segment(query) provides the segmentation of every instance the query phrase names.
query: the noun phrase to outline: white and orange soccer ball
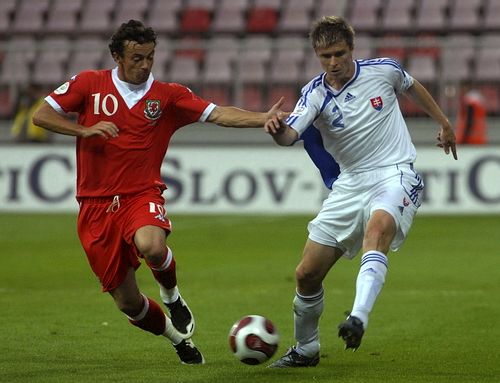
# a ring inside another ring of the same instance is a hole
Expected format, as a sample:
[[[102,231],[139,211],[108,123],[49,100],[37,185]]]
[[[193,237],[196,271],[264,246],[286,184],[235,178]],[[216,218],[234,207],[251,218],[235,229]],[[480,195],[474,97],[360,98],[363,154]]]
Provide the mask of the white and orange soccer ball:
[[[237,321],[232,327],[229,334],[229,345],[236,358],[245,364],[256,365],[264,362],[270,359],[275,353],[278,347],[279,339],[279,335],[277,330],[273,323],[268,319],[262,316],[256,315],[248,315]]]

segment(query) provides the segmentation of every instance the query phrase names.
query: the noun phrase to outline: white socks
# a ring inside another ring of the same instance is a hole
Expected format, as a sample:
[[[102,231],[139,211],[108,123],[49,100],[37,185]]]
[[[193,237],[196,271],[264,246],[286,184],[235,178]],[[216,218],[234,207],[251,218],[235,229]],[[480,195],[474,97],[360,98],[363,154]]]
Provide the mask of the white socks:
[[[323,287],[319,292],[311,296],[306,296],[300,295],[297,291],[293,302],[295,339],[297,340],[296,350],[303,356],[312,357],[319,352],[320,348],[319,337],[319,319],[323,311],[324,303],[323,294],[324,296]]]
[[[171,341],[173,345],[177,345],[178,344],[184,339],[182,335],[176,330],[171,321],[170,318],[165,315],[166,320],[166,324],[165,331],[163,335]]]
[[[356,294],[352,310],[351,315],[359,318],[363,322],[363,326],[366,330],[368,322],[368,317],[381,290],[384,283],[387,270],[388,259],[384,253],[374,250],[364,253],[361,260],[361,264],[356,283]]]

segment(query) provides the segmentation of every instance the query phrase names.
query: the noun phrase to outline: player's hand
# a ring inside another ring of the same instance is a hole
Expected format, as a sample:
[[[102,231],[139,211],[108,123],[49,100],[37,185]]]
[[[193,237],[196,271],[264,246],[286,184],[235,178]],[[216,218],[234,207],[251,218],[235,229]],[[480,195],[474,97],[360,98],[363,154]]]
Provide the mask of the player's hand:
[[[266,121],[264,128],[267,133],[273,135],[278,134],[286,130],[287,124],[283,121],[288,117],[289,113],[287,113],[279,111]]]
[[[451,126],[442,126],[437,136],[438,141],[437,146],[443,148],[446,154],[449,154],[450,150],[451,150],[453,156],[456,161],[458,159],[456,147],[456,142],[455,135]]]
[[[276,104],[274,104],[272,108],[267,112],[267,120],[264,126],[265,131],[270,134],[273,135],[283,131],[286,127],[284,121],[291,113],[285,112],[280,109],[284,102],[284,97],[281,97]]]
[[[96,124],[90,127],[83,129],[81,137],[85,138],[97,135],[99,135],[106,139],[118,137],[119,130],[115,124],[111,122],[107,121],[101,121]]]

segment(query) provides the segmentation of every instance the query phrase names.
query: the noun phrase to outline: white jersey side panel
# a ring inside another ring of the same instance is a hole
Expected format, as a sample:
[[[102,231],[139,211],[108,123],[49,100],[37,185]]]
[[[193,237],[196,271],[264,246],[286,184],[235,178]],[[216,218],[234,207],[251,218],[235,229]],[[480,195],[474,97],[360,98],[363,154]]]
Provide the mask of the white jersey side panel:
[[[413,83],[413,78],[392,59],[381,58],[370,60],[355,60],[355,75],[343,88],[337,91],[328,85],[325,80],[325,74],[318,76],[303,88],[302,95],[293,112],[286,122],[301,135],[313,124],[319,131],[323,140],[324,149],[338,162],[341,172],[361,172],[390,165],[413,162],[416,157],[416,152],[398,104],[397,94],[406,91]]]

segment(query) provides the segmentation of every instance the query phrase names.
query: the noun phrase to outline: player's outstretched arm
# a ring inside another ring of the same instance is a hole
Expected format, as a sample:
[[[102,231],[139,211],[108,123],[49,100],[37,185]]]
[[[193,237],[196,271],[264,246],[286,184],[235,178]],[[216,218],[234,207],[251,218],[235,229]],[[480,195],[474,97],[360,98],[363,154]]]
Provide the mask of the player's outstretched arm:
[[[81,137],[85,138],[90,136],[99,135],[107,139],[118,136],[118,129],[114,123],[106,121],[102,121],[91,127],[85,127],[73,122],[61,115],[46,102],[44,102],[35,113],[33,117],[33,123],[36,125],[51,131],[61,134]]]
[[[443,148],[447,155],[451,151],[455,160],[458,159],[456,147],[456,141],[454,132],[450,122],[436,102],[430,94],[421,83],[414,79],[414,84],[410,87],[406,93],[408,97],[420,107],[441,126],[437,136],[438,141],[437,146]]]
[[[284,102],[284,98],[281,98],[267,113],[259,112],[254,112],[242,109],[232,106],[218,106],[212,111],[207,120],[207,122],[211,122],[224,127],[245,128],[258,128],[263,127],[267,120],[281,111],[280,109]]]

